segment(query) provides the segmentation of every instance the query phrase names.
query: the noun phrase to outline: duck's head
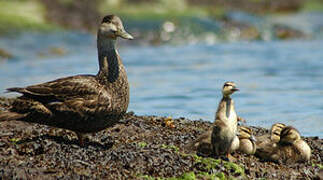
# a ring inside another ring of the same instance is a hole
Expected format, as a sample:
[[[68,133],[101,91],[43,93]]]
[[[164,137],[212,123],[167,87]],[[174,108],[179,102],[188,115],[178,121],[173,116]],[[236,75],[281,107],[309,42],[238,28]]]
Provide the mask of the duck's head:
[[[248,139],[254,142],[256,141],[255,136],[254,138],[252,129],[244,126],[239,126],[238,129],[238,135],[239,139]]]
[[[301,139],[300,134],[298,131],[298,130],[291,126],[287,126],[283,128],[280,135],[280,139],[279,143],[282,144],[292,144],[297,140]]]
[[[225,82],[223,86],[222,91],[223,96],[229,96],[235,92],[238,91],[240,90],[237,88],[236,89],[236,84],[233,82]]]
[[[279,142],[280,138],[280,135],[282,130],[286,125],[282,123],[275,123],[277,124],[273,124],[270,131],[271,133],[271,137],[270,137],[272,141],[277,142]]]
[[[133,36],[126,32],[123,25],[121,20],[118,16],[112,15],[108,15],[104,17],[101,23],[98,31],[98,35],[102,37],[104,37],[115,40],[118,37],[131,40],[134,39]]]

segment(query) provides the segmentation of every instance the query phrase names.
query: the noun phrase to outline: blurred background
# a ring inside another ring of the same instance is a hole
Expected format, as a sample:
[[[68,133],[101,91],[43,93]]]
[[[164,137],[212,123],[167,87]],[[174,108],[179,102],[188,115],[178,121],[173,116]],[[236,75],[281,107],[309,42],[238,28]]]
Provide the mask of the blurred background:
[[[98,69],[96,43],[96,31],[102,17],[107,14],[115,14],[121,17],[125,27],[136,39],[132,41],[119,40],[119,51],[126,67],[131,88],[131,100],[129,110],[139,115],[154,115],[178,117],[185,117],[195,120],[213,121],[215,112],[221,97],[221,87],[225,81],[235,81],[241,91],[233,96],[238,114],[246,119],[248,125],[270,127],[273,123],[280,122],[295,126],[305,136],[323,136],[323,0],[120,0],[0,0],[0,96],[14,96],[18,94],[7,94],[4,89],[15,86],[23,86],[52,80],[60,77],[78,74],[96,74]]]

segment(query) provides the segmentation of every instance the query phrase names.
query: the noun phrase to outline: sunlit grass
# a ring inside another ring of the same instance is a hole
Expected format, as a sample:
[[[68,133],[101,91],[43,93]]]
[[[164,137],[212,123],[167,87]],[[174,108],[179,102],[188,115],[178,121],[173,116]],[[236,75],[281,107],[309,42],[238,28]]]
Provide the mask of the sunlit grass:
[[[46,22],[45,15],[45,10],[43,6],[38,2],[34,0],[0,0],[0,33],[4,33],[9,32],[13,30],[49,30],[55,26],[53,26]]]
[[[318,11],[323,12],[323,1],[319,0],[307,0],[305,3],[304,7],[301,9],[304,11]]]
[[[125,4],[123,3],[112,6],[109,4],[102,4],[100,11],[103,14],[109,13],[110,14],[117,14],[121,16],[128,17],[132,19],[148,20],[169,19],[181,17],[205,17],[209,15],[209,12],[205,8],[201,7],[196,7],[188,6],[185,2],[180,0],[178,1],[173,1],[165,0],[158,3],[132,4]]]

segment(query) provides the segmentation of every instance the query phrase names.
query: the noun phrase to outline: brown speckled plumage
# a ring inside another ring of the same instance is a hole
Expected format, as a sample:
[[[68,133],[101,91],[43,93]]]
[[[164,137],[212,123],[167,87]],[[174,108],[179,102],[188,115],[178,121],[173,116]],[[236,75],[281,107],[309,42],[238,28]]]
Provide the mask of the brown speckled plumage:
[[[238,126],[238,131],[239,131],[238,135],[239,139],[239,147],[238,151],[239,151],[246,154],[254,154],[256,150],[256,146],[255,139],[253,135],[253,132],[251,128],[244,126]]]
[[[222,90],[223,97],[220,102],[215,116],[215,121],[213,125],[211,140],[214,155],[217,156],[226,155],[230,161],[230,155],[234,140],[236,140],[234,144],[239,144],[237,136],[237,121],[238,117],[235,110],[234,105],[234,100],[229,96],[238,90],[233,82],[226,82],[223,87]]]
[[[282,123],[276,123],[272,125],[270,130],[270,134],[265,134],[261,136],[256,137],[257,141],[256,142],[257,147],[262,147],[269,143],[278,143],[280,139],[280,134],[282,130],[286,125]]]
[[[100,131],[114,124],[119,121],[127,110],[129,102],[129,88],[126,71],[119,55],[115,47],[115,42],[117,37],[121,37],[132,40],[132,36],[126,33],[119,18],[113,15],[107,15],[103,20],[98,31],[98,49],[100,69],[97,75],[80,75],[67,77],[44,83],[21,88],[9,88],[8,92],[17,92],[22,94],[22,96],[8,100],[2,106],[4,110],[0,115],[0,121],[11,120],[15,120],[42,124],[71,130],[77,133],[80,139],[80,143],[82,143],[81,134]]]
[[[280,135],[280,139],[278,143],[273,142],[263,143],[258,149],[257,147],[256,155],[260,158],[264,160],[272,161],[277,162],[290,163],[301,162],[305,162],[310,160],[311,153],[311,149],[307,143],[303,140],[302,140],[300,135],[297,129],[296,129],[291,126],[285,126],[281,131]]]

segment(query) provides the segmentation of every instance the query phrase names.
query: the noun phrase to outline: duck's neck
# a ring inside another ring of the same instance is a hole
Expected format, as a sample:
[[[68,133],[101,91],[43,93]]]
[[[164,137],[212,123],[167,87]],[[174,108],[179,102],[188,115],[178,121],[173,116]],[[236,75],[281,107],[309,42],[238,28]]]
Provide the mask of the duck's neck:
[[[219,104],[218,109],[216,113],[216,120],[218,119],[223,121],[223,122],[231,127],[236,131],[237,123],[237,117],[234,108],[233,100],[229,97],[231,96],[223,96]]]
[[[99,71],[98,75],[103,78],[107,78],[108,82],[113,82],[118,79],[119,75],[119,66],[123,64],[119,61],[119,57],[118,53],[116,49],[116,40],[111,39],[104,37],[100,37],[100,35],[98,35],[97,42],[98,53],[99,65]]]
[[[226,117],[229,118],[230,116],[230,115],[232,108],[231,109],[232,103],[231,104],[232,100],[230,96],[228,95],[225,96],[225,94],[222,99],[224,102],[225,100],[226,107],[225,114],[226,112]]]

